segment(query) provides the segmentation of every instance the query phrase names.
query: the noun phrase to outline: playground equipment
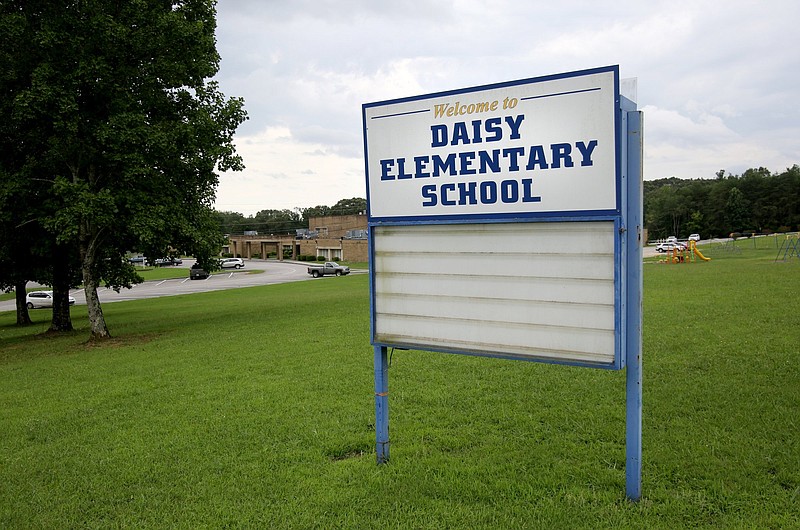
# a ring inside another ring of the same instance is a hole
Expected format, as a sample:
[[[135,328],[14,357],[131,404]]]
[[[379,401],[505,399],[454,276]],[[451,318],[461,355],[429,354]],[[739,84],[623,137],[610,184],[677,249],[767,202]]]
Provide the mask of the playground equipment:
[[[704,256],[697,248],[696,243],[694,240],[690,240],[689,243],[689,250],[700,259],[704,261],[709,261],[712,259],[711,258]]]
[[[742,252],[741,248],[737,245],[735,240],[727,240],[721,243],[715,243],[712,249],[715,253],[718,251],[725,253],[741,254]]]
[[[796,257],[800,258],[800,241],[796,234],[787,234],[786,238],[779,248],[778,253],[774,261],[776,263],[780,257],[784,262],[792,257]]]
[[[697,248],[695,240],[689,240],[689,248],[676,247],[666,253],[666,258],[665,262],[670,264],[679,263],[694,262],[696,258],[705,261],[710,261],[711,258],[704,256]]]

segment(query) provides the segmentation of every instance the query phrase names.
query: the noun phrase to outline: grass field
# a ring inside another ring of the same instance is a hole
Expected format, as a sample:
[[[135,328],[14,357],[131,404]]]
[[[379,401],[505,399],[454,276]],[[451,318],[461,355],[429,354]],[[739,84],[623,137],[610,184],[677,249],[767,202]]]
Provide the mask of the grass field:
[[[390,371],[391,463],[375,465],[372,349],[369,343],[367,276],[359,276],[104,305],[114,339],[104,345],[89,344],[85,308],[72,308],[77,331],[64,336],[48,336],[49,313],[33,312],[34,327],[15,328],[13,311],[0,314],[0,528],[216,527],[285,528],[799,528],[800,522],[800,379],[797,283],[800,279],[800,259],[774,263],[775,251],[742,246],[741,252],[709,251],[713,261],[679,265],[645,264],[643,499],[637,504],[625,500],[624,373],[413,351],[395,351]]]

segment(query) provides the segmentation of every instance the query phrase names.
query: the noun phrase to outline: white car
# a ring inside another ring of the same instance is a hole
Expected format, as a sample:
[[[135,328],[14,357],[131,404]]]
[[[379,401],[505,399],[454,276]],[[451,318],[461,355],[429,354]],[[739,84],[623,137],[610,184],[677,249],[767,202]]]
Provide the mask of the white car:
[[[232,268],[239,269],[245,266],[243,259],[239,258],[224,258],[219,261],[220,267],[224,269],[227,268]]]
[[[26,304],[28,309],[51,307],[53,306],[53,291],[32,291],[27,294],[26,299]],[[75,299],[70,295],[68,298],[69,304],[72,305],[75,303]]]
[[[687,246],[680,242],[666,242],[660,244],[656,246],[656,251],[661,253],[666,252],[671,252],[674,250],[683,251],[681,250],[686,250]]]
[[[691,234],[688,238],[689,241],[698,241],[701,239],[699,234]]]

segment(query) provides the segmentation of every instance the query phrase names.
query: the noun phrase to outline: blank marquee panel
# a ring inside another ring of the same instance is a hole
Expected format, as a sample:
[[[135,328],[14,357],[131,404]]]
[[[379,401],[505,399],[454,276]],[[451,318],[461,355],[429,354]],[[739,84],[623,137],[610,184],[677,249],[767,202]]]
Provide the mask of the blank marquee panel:
[[[374,341],[379,344],[556,361],[609,365],[614,362],[616,348],[615,335],[615,233],[613,220],[585,222],[548,222],[374,226]]]

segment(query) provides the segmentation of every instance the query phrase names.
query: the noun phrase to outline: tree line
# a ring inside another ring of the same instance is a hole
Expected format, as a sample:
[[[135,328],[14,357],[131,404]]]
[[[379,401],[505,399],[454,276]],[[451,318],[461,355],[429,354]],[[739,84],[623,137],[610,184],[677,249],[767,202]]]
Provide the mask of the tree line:
[[[180,254],[195,255],[202,266],[213,268],[222,240],[214,215],[213,203],[220,172],[244,168],[232,142],[234,131],[247,118],[242,98],[226,98],[212,79],[220,63],[215,37],[216,21],[215,0],[112,2],[104,0],[4,0],[0,4],[0,256],[0,290],[16,290],[18,324],[31,323],[25,303],[26,284],[31,281],[53,286],[54,302],[51,331],[72,330],[68,300],[69,288],[83,285],[93,339],[110,336],[97,293],[102,284],[118,290],[142,281],[126,258],[129,250],[156,257]]]
[[[800,167],[796,164],[780,173],[773,174],[764,167],[749,169],[740,175],[727,174],[721,169],[714,179],[695,179],[665,178],[643,182],[644,217],[649,239],[654,240],[674,235],[683,239],[696,232],[704,238],[726,237],[733,233],[768,233],[794,231],[800,229]]]
[[[294,210],[284,209],[280,210],[268,209],[259,211],[254,215],[246,216],[242,213],[230,211],[215,211],[215,218],[222,234],[234,235],[256,230],[259,234],[282,234],[293,233],[298,229],[308,228],[310,218],[315,217],[321,217],[335,215],[349,215],[362,213],[366,211],[366,199],[362,198],[341,199],[332,206],[319,205],[307,208],[298,208]]]

